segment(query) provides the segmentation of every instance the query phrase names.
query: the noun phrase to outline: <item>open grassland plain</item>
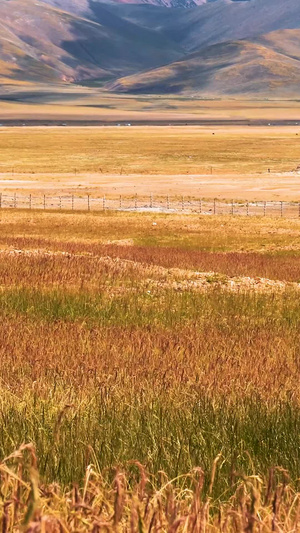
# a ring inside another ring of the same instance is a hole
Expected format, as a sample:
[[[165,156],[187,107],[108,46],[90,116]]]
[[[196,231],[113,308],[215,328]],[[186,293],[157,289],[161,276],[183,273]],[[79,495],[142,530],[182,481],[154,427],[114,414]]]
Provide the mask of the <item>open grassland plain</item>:
[[[143,127],[58,128],[0,128],[0,144],[1,148],[0,169],[4,172],[31,173],[44,174],[68,174],[76,169],[79,173],[120,174],[149,174],[160,175],[195,174],[206,171],[210,173],[212,165],[219,173],[248,174],[267,172],[269,168],[278,172],[291,172],[297,168],[299,161],[299,126],[289,127],[260,128],[238,127],[174,127]]]
[[[1,516],[3,532],[23,527],[28,531],[205,531],[299,531],[299,469],[300,391],[299,387],[300,269],[300,220],[211,217],[126,213],[70,214],[68,212],[0,211],[0,366],[1,408],[0,426]]]
[[[122,95],[93,88],[71,86],[27,85],[18,86],[1,85],[0,90],[0,110],[1,120],[15,123],[33,121],[79,121],[83,125],[89,122],[117,123],[123,121],[132,122],[136,121],[149,124],[184,121],[242,121],[247,124],[256,121],[299,121],[300,113],[300,102],[296,100],[280,100],[218,99],[210,100],[197,97],[174,95]]]
[[[259,200],[299,200],[299,158],[300,126],[250,127],[246,126],[210,127],[152,127],[142,127],[58,128],[0,128],[0,192],[19,192],[25,190],[34,194],[91,194],[97,196],[106,195],[144,195],[153,192],[158,196],[181,195],[196,197]]]

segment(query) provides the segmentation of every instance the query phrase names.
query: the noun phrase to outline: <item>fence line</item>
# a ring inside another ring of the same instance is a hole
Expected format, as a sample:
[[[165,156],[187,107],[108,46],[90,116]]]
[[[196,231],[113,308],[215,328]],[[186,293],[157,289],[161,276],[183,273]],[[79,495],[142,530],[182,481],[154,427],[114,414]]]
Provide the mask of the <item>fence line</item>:
[[[104,211],[109,210],[122,211],[174,213],[207,215],[254,216],[270,216],[292,218],[300,218],[300,202],[268,201],[224,201],[216,199],[209,200],[201,198],[177,197],[172,198],[168,195],[164,197],[156,197],[151,193],[148,197],[144,196],[133,195],[108,197],[106,196],[94,198],[89,194],[85,196],[63,195],[58,196],[46,195],[21,195],[0,193],[0,209],[28,209],[82,211]]]

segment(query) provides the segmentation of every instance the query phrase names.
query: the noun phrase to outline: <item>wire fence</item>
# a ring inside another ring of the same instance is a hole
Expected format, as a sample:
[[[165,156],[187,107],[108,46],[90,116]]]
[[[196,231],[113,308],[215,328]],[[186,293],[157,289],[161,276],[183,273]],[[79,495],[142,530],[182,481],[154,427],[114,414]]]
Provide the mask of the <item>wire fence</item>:
[[[300,218],[300,202],[268,201],[227,201],[216,199],[209,200],[184,197],[155,197],[152,193],[148,197],[139,195],[127,196],[101,197],[66,195],[55,196],[49,195],[36,195],[6,194],[0,193],[0,209],[28,209],[51,210],[80,211],[124,211],[174,213],[209,215],[232,215],[280,217],[295,218]]]

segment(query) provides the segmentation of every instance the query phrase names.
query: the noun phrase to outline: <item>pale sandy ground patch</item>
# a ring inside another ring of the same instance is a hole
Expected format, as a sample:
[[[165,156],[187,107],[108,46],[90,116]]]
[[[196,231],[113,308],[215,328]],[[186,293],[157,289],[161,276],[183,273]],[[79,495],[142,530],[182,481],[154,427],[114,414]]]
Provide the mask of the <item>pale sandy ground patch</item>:
[[[11,178],[11,174],[0,174],[0,191],[5,194],[17,193],[21,195],[30,193],[38,197],[45,194],[50,196],[59,195],[72,195],[81,196],[89,194],[96,198],[101,198],[103,195],[114,198],[118,196],[131,197],[136,194],[140,197],[144,197],[152,193],[157,198],[170,196],[175,197],[210,198],[245,200],[254,201],[300,201],[300,172],[286,172],[282,173],[251,174],[238,176],[231,174],[168,175],[136,174],[107,175],[86,173],[75,176],[71,174],[60,174],[38,175],[26,174],[18,175],[17,179]]]

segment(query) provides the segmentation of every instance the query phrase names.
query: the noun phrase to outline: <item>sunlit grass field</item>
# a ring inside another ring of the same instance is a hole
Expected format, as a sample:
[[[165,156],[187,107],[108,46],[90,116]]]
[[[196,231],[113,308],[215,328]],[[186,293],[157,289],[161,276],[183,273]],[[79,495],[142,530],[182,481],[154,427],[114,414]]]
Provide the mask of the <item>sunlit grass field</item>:
[[[193,526],[194,515],[218,531],[240,531],[242,525],[266,519],[266,531],[272,531],[278,502],[282,502],[281,521],[286,531],[297,524],[298,499],[300,412],[299,365],[300,337],[300,304],[298,283],[300,279],[300,220],[211,217],[125,213],[71,213],[11,211],[1,210],[0,241],[0,456],[7,457],[25,443],[33,443],[38,463],[28,471],[28,449],[0,465],[5,485],[3,500],[16,501],[16,476],[31,480],[32,487],[21,485],[27,508],[35,503],[29,519],[39,521],[44,512],[59,517],[66,531],[101,531],[107,528],[137,531],[201,531]],[[273,282],[259,290],[248,287],[243,278],[267,278]],[[138,470],[131,461],[139,461],[151,482],[137,484]],[[34,492],[37,466],[43,488],[39,497]],[[70,497],[66,493],[74,483],[86,488]],[[272,467],[287,469],[288,474],[279,473],[269,474]],[[22,509],[11,520],[26,520]],[[86,479],[86,469],[91,463],[93,468]],[[10,473],[3,467],[12,462]],[[198,284],[200,274],[206,283]]]
[[[131,174],[175,175],[180,174],[204,174],[212,172],[242,174],[265,172],[270,168],[274,172],[289,172],[295,170],[299,163],[299,145],[298,128],[245,128],[218,127],[214,128],[187,127],[183,128],[169,127],[146,127],[62,128],[30,128],[30,135],[27,128],[1,128],[0,133],[0,173],[68,173]]]

